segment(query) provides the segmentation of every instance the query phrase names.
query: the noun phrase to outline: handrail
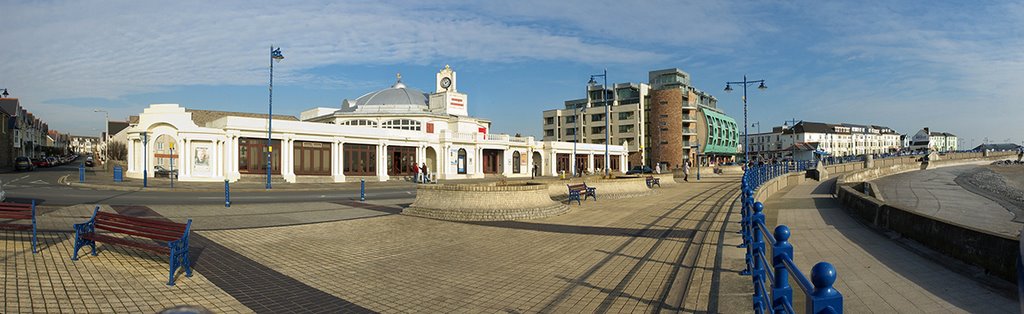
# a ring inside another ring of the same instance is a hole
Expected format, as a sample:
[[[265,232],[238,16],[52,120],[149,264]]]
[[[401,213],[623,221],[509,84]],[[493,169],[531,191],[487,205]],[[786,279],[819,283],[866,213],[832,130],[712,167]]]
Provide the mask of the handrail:
[[[755,313],[773,312],[794,313],[792,289],[789,284],[789,278],[793,277],[806,296],[805,313],[843,313],[843,296],[832,287],[836,279],[835,267],[826,262],[819,262],[812,267],[809,280],[805,273],[799,269],[793,260],[793,246],[789,243],[790,231],[786,225],[779,225],[771,233],[765,224],[764,205],[754,200],[754,195],[758,187],[772,179],[793,172],[805,171],[815,165],[808,161],[798,161],[793,163],[759,165],[745,169],[741,185],[741,234],[744,242],[738,247],[745,248],[745,258],[746,268],[741,274],[750,275],[754,286],[753,303]]]

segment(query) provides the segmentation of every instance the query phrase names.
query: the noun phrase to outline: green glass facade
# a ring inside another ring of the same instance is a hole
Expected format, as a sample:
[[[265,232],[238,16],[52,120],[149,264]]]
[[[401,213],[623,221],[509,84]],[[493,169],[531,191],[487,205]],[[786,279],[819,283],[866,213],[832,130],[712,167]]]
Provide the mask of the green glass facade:
[[[738,132],[737,125],[734,119],[728,116],[713,110],[702,108],[707,121],[707,136],[706,143],[702,143],[704,146],[703,154],[714,155],[733,155],[737,154],[738,138]]]

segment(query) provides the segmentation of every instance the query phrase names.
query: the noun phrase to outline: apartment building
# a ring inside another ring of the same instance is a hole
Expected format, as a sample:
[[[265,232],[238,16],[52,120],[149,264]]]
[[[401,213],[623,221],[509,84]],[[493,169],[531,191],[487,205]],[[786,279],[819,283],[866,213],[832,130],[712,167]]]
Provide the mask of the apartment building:
[[[902,149],[901,135],[892,129],[884,126],[851,124],[847,123],[833,124],[817,122],[801,121],[792,126],[787,125],[775,127],[769,132],[750,135],[749,151],[753,160],[780,159],[812,160],[816,156],[834,156],[838,157],[871,154],[880,154],[897,152]]]
[[[565,101],[562,109],[543,111],[543,140],[603,144],[605,140],[605,103],[609,105],[608,138],[612,145],[627,145],[629,166],[648,165],[662,165],[666,168],[678,168],[687,160],[696,159],[698,155],[707,156],[703,159],[711,162],[731,160],[737,151],[738,137],[735,121],[717,108],[717,98],[693,87],[690,75],[681,69],[669,69],[650,71],[648,83],[620,83],[607,87],[599,85],[588,85],[586,98]]]
[[[946,132],[940,132],[932,131],[927,126],[917,132],[910,140],[909,149],[916,151],[921,151],[925,150],[942,152],[958,150],[958,138],[956,135]]]

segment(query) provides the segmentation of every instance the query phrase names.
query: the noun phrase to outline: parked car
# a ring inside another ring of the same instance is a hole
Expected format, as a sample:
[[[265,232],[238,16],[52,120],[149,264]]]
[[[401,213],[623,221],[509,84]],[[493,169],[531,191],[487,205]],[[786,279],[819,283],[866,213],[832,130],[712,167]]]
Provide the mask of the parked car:
[[[1,179],[0,181],[0,202],[3,202],[5,199],[5,192],[3,189],[3,183]]]
[[[84,163],[85,166],[88,167],[92,167],[94,166],[94,162],[92,157],[90,156],[91,157],[87,157]]]
[[[15,159],[15,169],[18,171],[30,171],[34,169],[35,167],[33,163],[28,157],[20,156]]]
[[[638,174],[649,174],[654,172],[653,169],[648,166],[634,166],[634,167],[627,171],[626,173],[627,175]]]
[[[154,173],[154,177],[166,177],[171,178],[172,175],[174,177],[172,178],[177,178],[177,173],[178,171],[176,169],[172,171],[161,166],[157,165],[155,168]]]
[[[48,161],[46,159],[42,158],[36,158],[38,159],[33,159],[33,161],[32,162],[35,167],[48,167],[49,165]]]
[[[49,167],[52,167],[57,166],[61,164],[59,160],[55,157],[47,157],[46,159]]]

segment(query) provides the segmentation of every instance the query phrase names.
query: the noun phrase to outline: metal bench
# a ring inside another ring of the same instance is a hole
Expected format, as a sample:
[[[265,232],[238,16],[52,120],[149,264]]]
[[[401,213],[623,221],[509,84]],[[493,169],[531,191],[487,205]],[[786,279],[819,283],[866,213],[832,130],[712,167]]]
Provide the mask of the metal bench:
[[[75,236],[74,252],[71,260],[78,261],[78,252],[80,248],[87,245],[91,247],[93,256],[97,256],[96,242],[128,246],[157,253],[170,255],[168,285],[174,286],[174,274],[179,267],[184,268],[186,277],[191,277],[191,272],[189,250],[189,239],[191,219],[185,224],[151,219],[134,217],[104,212],[100,212],[97,206],[90,220],[84,223],[74,224]],[[141,241],[97,233],[96,229],[154,240],[155,241]]]
[[[8,222],[4,222],[0,223],[0,229],[17,230],[31,230],[32,234],[32,252],[37,254],[37,230],[35,204],[35,199],[29,204],[7,203],[0,203],[0,219],[21,220],[30,220],[31,224],[19,224]]]
[[[656,178],[653,176],[647,176],[646,179],[646,183],[649,188],[653,188],[654,185],[657,185],[659,188],[660,186],[660,178]]]
[[[581,204],[581,194],[582,196],[582,200],[585,200],[587,196],[593,197],[596,202],[596,187],[589,187],[584,183],[572,185],[567,184],[569,196],[569,202],[571,203],[572,200],[576,200],[578,204]]]

